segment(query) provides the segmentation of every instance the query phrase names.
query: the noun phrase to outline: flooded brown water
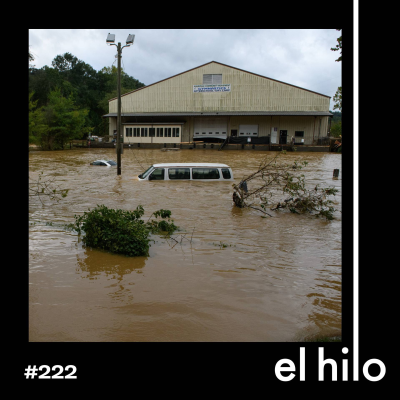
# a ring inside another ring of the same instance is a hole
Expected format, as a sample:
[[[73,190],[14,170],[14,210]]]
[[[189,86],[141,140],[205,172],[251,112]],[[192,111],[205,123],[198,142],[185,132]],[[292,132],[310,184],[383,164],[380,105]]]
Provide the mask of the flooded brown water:
[[[43,171],[44,175],[55,176],[59,187],[69,190],[68,196],[58,203],[29,201],[29,340],[33,342],[186,341],[297,341],[312,335],[341,335],[341,212],[335,212],[335,220],[329,221],[309,215],[295,215],[285,211],[271,212],[273,217],[262,218],[263,214],[253,209],[239,209],[232,205],[232,182],[215,182],[139,181],[134,178],[155,162],[212,162],[225,163],[232,167],[236,184],[243,177],[255,171],[263,158],[274,153],[257,151],[186,150],[163,152],[159,150],[125,149],[122,158],[122,175],[118,176],[116,167],[89,166],[96,159],[116,159],[115,149],[83,149],[53,152],[30,152],[29,167],[31,177]],[[74,217],[98,205],[129,210],[143,204],[146,217],[158,209],[170,209],[176,225],[182,230],[172,235],[176,240],[155,236],[148,257],[131,258],[84,247],[76,232],[65,229],[64,224],[74,223]],[[306,172],[308,183],[338,187],[339,192],[334,199],[336,208],[341,211],[341,155],[330,153],[289,153],[281,156],[286,160],[301,159],[309,162]],[[333,180],[332,175],[335,168],[340,169],[339,180]]]

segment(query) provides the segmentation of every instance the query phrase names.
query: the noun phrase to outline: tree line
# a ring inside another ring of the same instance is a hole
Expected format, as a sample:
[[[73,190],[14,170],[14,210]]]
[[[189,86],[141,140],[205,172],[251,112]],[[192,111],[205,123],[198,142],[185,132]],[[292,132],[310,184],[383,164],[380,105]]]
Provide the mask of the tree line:
[[[29,51],[29,143],[40,145],[44,150],[51,150],[64,148],[64,144],[73,139],[84,139],[90,134],[100,136],[108,135],[108,120],[101,117],[108,112],[108,100],[117,97],[117,69],[114,65],[110,67],[104,67],[98,72],[88,64],[69,53],[56,56],[52,62],[52,67],[47,66],[37,69],[32,63],[34,58]],[[146,85],[121,70],[121,94],[137,89]]]
[[[335,104],[333,108],[339,110],[339,112],[334,112],[331,128],[331,136],[337,137],[341,136],[342,132],[342,123],[341,119],[342,105],[342,87],[340,86],[337,90],[333,98]],[[337,38],[337,43],[335,47],[330,49],[333,51],[340,51],[340,56],[334,62],[342,62],[342,35]],[[341,29],[336,29],[337,31],[341,31]]]
[[[330,131],[330,135],[334,137],[340,137],[341,134],[342,136],[342,112],[335,111],[331,111],[330,109],[330,113],[334,114],[333,115],[331,123]]]

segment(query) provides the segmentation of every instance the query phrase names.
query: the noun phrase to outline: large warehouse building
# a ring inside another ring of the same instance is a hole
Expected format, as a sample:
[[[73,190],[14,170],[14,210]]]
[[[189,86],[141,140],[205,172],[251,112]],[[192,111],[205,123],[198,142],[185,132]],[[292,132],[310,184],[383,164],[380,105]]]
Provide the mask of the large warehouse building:
[[[329,127],[329,117],[333,114],[329,113],[330,97],[322,94],[213,61],[128,93],[121,96],[121,107],[123,138],[123,143],[149,143],[172,144],[197,141],[223,141],[228,137],[235,143],[258,143],[283,144],[290,143],[293,136],[295,144],[316,145],[319,139],[327,136]],[[117,98],[109,100],[109,113],[103,117],[109,117],[110,136],[116,135],[117,123]]]

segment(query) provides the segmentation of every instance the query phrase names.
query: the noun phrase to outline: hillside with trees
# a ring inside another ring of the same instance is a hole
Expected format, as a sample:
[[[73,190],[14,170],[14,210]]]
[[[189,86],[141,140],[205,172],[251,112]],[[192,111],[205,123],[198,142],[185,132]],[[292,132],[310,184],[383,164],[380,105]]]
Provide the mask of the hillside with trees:
[[[108,134],[108,120],[101,117],[108,112],[108,100],[117,96],[117,69],[114,65],[110,67],[104,67],[98,72],[88,64],[69,53],[57,55],[52,62],[52,68],[47,65],[37,70],[31,63],[29,67],[29,143],[40,145],[44,149],[50,150],[62,148],[68,140],[87,138],[88,134],[103,136]],[[121,94],[137,89],[146,85],[127,74],[122,69],[121,74]],[[31,53],[29,53],[29,62],[33,63],[34,59]]]
[[[333,98],[334,104],[334,110],[339,110],[339,112],[333,112],[333,117],[330,132],[332,137],[340,137],[342,134],[342,118],[341,120],[342,114],[342,87],[340,86],[337,90]],[[333,51],[340,51],[340,56],[334,62],[342,62],[342,36],[337,38],[337,43],[335,47],[330,49]],[[336,29],[337,31],[341,31],[341,29]]]

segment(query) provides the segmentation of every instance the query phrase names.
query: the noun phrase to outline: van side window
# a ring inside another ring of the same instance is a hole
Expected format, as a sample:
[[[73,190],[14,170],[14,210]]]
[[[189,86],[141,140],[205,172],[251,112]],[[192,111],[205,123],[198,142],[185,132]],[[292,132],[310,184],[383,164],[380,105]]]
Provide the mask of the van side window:
[[[219,179],[220,175],[218,169],[216,168],[193,168],[192,171],[192,175],[193,179]]]
[[[169,178],[170,180],[185,179],[190,179],[190,169],[188,168],[171,168],[168,170]]]
[[[221,169],[222,173],[224,179],[230,179],[231,177],[231,175],[229,169],[225,168],[223,168]]]
[[[151,174],[149,177],[149,180],[164,180],[164,168],[156,168]]]

